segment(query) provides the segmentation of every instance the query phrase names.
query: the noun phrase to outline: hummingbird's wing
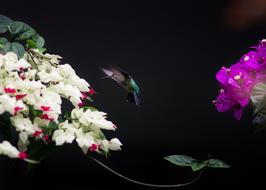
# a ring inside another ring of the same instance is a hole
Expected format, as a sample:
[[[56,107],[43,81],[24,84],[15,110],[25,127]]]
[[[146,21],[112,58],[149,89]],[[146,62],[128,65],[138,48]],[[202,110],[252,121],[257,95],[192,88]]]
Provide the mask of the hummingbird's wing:
[[[127,101],[132,103],[138,106],[140,106],[140,96],[135,92],[130,92],[129,94],[128,92]]]
[[[120,84],[125,80],[128,75],[126,72],[122,71],[120,71],[120,70],[113,67],[111,67],[107,69],[105,68],[101,68],[102,71],[106,74],[106,78],[111,78]]]

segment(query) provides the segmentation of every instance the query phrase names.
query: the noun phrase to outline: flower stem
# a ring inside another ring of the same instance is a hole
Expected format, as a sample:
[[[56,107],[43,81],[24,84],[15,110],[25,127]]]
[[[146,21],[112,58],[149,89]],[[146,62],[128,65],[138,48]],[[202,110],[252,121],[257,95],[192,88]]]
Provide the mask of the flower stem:
[[[196,182],[201,176],[204,171],[205,168],[202,169],[199,173],[194,179],[190,181],[185,183],[175,184],[154,184],[141,182],[127,177],[115,171],[104,164],[95,158],[90,156],[90,158],[98,164],[100,165],[112,173],[128,181],[139,185],[151,187],[162,188],[175,188],[187,186],[192,184]]]

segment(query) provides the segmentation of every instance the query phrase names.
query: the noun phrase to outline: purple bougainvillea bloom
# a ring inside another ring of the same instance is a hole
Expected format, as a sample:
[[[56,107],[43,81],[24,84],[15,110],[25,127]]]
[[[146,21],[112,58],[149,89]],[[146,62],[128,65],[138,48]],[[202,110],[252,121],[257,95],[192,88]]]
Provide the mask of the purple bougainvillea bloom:
[[[225,112],[230,111],[235,104],[235,101],[230,97],[226,95],[223,89],[221,89],[219,95],[218,95],[216,100],[214,100],[214,103],[216,107],[218,112]]]
[[[257,72],[259,69],[260,71],[261,65],[258,61],[258,53],[254,51],[251,51],[249,52],[243,56],[242,57],[239,62],[240,68],[241,66],[243,70],[244,69],[251,72]]]
[[[244,107],[248,104],[253,86],[257,83],[255,75],[251,72],[247,72],[246,70],[242,68],[241,64],[238,63],[228,68],[223,67],[217,74],[216,77],[217,79],[220,83],[222,87],[226,92],[227,95],[234,99],[234,101],[239,103],[240,105]]]
[[[217,99],[213,101],[216,107],[218,112],[225,112],[232,111],[235,118],[239,120],[241,119],[242,113],[244,107],[242,107],[239,103],[235,102],[235,100],[231,97],[227,95],[223,89],[222,89],[217,97]]]
[[[216,77],[219,82],[220,82],[221,86],[223,89],[218,96],[214,103],[215,103],[216,107],[219,112],[223,112],[232,111],[235,118],[239,120],[241,119],[243,109],[248,104],[252,90],[257,81],[255,76],[253,72],[249,72],[244,69],[243,69],[242,65],[238,63],[228,68],[223,67],[217,74]]]
[[[215,101],[216,108],[220,112],[233,111],[234,116],[238,119],[240,119],[242,114],[243,109],[248,103],[250,99],[251,94],[254,87],[257,83],[266,80],[266,40],[262,40],[258,46],[244,55],[237,63],[229,67],[223,67],[217,72],[216,77],[221,86],[223,90],[220,93]]]

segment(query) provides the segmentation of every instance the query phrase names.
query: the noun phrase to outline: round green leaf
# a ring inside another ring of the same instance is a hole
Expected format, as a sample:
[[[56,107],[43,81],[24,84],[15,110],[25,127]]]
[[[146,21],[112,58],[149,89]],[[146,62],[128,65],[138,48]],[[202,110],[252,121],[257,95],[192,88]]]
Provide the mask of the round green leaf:
[[[0,15],[0,33],[4,33],[7,32],[8,28],[8,26],[14,21],[9,18],[3,15]]]
[[[5,39],[4,42],[5,40],[4,46],[3,44],[3,48],[1,48],[1,51],[5,52],[9,52],[11,51],[15,53],[16,55],[17,53],[18,58],[22,58],[24,56],[25,50],[23,46],[19,43],[17,42],[13,42],[11,43]]]
[[[207,166],[208,162],[208,160],[200,161],[194,160],[191,164],[191,169],[192,167],[193,172],[200,170]]]
[[[191,166],[191,164],[195,159],[191,157],[184,155],[170,155],[172,156],[168,156],[163,159],[167,160],[172,163],[179,166]]]
[[[12,46],[10,42],[8,41],[6,41],[3,48],[3,51],[6,52],[12,51]]]
[[[27,39],[26,44],[27,42],[27,47],[31,49],[32,48],[36,48],[36,46],[35,42],[31,39]]]
[[[19,21],[17,21],[13,22],[9,27],[9,30],[12,35],[13,37],[14,35],[15,40],[25,40],[30,38],[36,34],[35,30],[28,25],[24,23]]]
[[[36,48],[40,50],[42,49],[45,43],[45,42],[44,38],[39,35],[40,34],[36,34],[29,39],[27,39],[27,46],[30,48]]]
[[[11,44],[11,51],[17,54],[18,58],[22,58],[23,57],[25,53],[25,49],[20,43],[14,42],[12,43]]]
[[[2,37],[1,39],[0,37],[0,49],[2,52],[5,45],[8,41],[7,39]]]
[[[261,82],[254,86],[251,96],[251,98],[253,105],[255,109],[255,115],[253,122],[255,124],[264,124],[262,123],[266,122],[266,108],[265,110],[266,102],[266,84],[265,82]]]
[[[266,94],[266,83],[261,82],[261,83],[256,84],[253,89],[252,91],[251,98],[252,102],[255,107],[256,111],[258,111],[263,107],[265,106],[265,102],[264,102]]]
[[[207,166],[213,168],[230,168],[230,165],[229,165],[223,161],[222,161],[218,159],[209,159]]]
[[[45,42],[44,38],[39,35],[40,34],[36,34],[31,38],[35,43],[36,48],[40,49],[43,48],[43,47],[45,43]]]

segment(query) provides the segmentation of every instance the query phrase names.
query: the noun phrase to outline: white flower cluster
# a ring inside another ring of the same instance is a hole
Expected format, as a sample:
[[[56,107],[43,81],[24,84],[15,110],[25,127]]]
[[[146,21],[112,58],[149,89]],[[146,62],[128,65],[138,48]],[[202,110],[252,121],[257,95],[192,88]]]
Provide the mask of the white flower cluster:
[[[114,124],[106,119],[106,114],[90,107],[84,106],[85,100],[95,92],[85,80],[78,77],[72,67],[68,64],[59,64],[61,57],[56,55],[44,54],[36,50],[26,53],[23,59],[18,60],[17,55],[12,52],[4,54],[0,54],[0,118],[3,113],[8,113],[12,125],[19,134],[18,149],[12,146],[9,142],[5,141],[0,145],[0,154],[6,155],[12,158],[20,158],[25,159],[28,145],[34,140],[42,140],[46,143],[51,143],[50,138],[54,141],[57,146],[76,141],[79,147],[86,153],[88,151],[107,152],[110,150],[119,150],[121,145],[120,141],[116,138],[109,141],[106,139],[101,130],[115,130],[116,128]],[[65,118],[61,109],[63,97],[73,104],[74,108],[69,116]],[[57,128],[49,129],[51,123]],[[53,132],[46,134],[46,129]]]

